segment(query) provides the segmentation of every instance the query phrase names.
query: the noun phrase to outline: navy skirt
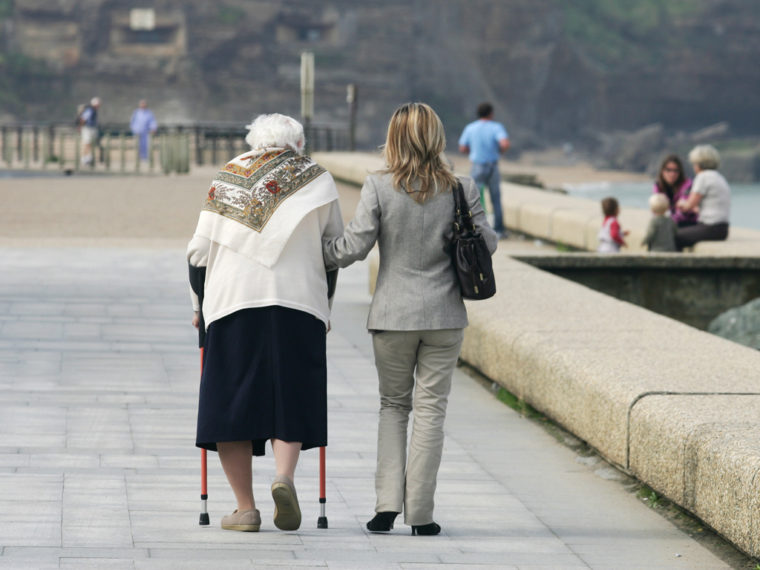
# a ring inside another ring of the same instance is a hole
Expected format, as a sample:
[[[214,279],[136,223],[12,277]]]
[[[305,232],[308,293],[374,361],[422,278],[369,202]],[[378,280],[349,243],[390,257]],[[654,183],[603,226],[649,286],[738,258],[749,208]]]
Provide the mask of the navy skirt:
[[[275,438],[288,442],[301,442],[303,450],[327,445],[326,358],[326,328],[322,321],[305,312],[279,306],[240,310],[210,324],[207,332],[204,349],[204,363],[201,380],[196,441],[198,447],[216,451],[218,442],[251,440],[254,455],[264,455],[266,441]]]

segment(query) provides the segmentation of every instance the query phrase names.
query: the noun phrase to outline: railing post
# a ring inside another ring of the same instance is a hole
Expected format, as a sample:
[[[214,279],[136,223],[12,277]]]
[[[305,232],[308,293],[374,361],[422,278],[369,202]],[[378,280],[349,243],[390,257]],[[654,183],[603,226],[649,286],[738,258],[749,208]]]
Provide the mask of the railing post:
[[[182,138],[183,140],[183,150],[184,164],[183,173],[189,173],[190,171],[191,148],[190,147],[190,133],[185,133]]]
[[[105,171],[110,171],[111,167],[111,136],[109,131],[103,136],[104,160]]]
[[[11,164],[11,152],[8,131],[4,125],[2,128],[2,157],[6,164],[9,168]]]
[[[39,160],[39,127],[35,124],[32,131],[33,137],[33,160],[36,164]]]
[[[41,161],[41,169],[44,170],[47,168],[47,164],[49,160],[49,157],[47,152],[48,148],[47,139],[47,134],[45,130],[39,132],[40,139]]]
[[[23,161],[23,126],[17,126],[16,131],[16,161],[19,162]]]
[[[25,170],[29,170],[31,159],[31,142],[30,137],[31,133],[28,131],[22,132],[23,156],[23,167]]]
[[[54,155],[55,151],[54,145],[55,141],[55,127],[51,124],[48,128],[48,138],[47,142],[48,146],[47,151],[48,157],[50,158]]]
[[[124,132],[120,132],[119,135],[120,160],[120,172],[123,173],[126,171],[126,138]]]
[[[65,170],[65,133],[60,131],[59,136],[59,145],[60,143],[59,152],[59,166],[61,170]]]
[[[78,133],[75,133],[73,138],[74,140],[74,156],[75,154],[73,170],[75,171],[79,171],[81,166],[81,138]],[[95,155],[95,151],[96,150],[92,149],[92,165],[94,168]]]
[[[201,166],[203,165],[203,155],[201,146],[200,141],[200,127],[196,125],[194,129],[195,150],[196,158],[196,165]]]
[[[132,140],[134,141],[135,155],[135,172],[138,173],[140,172],[141,162],[140,151],[139,147],[140,143],[139,139],[139,135],[133,135]]]

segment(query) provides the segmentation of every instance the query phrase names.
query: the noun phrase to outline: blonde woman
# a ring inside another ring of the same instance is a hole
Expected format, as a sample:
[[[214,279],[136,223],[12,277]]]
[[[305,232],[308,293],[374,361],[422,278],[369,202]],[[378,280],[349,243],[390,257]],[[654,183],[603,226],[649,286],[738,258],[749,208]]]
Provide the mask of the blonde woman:
[[[435,535],[442,529],[433,519],[434,495],[444,438],[443,427],[453,372],[460,350],[464,327],[468,324],[466,312],[447,247],[452,231],[454,208],[452,188],[458,183],[443,154],[446,144],[443,127],[436,113],[425,103],[408,103],[397,109],[390,120],[384,152],[387,169],[368,177],[362,189],[355,217],[340,237],[323,240],[325,264],[328,270],[346,266],[365,257],[377,241],[379,247],[380,263],[376,288],[369,312],[368,329],[372,333],[380,396],[376,482],[376,516],[366,524],[369,530],[375,532],[390,531],[397,515],[403,510],[405,523],[412,526],[412,534]],[[498,237],[488,225],[474,183],[467,177],[461,180],[477,229],[485,236],[491,253],[496,249]],[[407,451],[407,425],[412,408],[415,416],[411,440]]]

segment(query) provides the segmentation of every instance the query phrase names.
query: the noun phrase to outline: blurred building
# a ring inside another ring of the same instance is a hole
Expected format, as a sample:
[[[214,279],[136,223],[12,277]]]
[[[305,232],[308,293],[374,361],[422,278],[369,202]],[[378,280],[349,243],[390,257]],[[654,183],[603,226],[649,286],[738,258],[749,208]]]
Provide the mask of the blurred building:
[[[548,0],[331,0],[316,3],[311,0],[146,0],[137,4],[131,0],[15,0],[2,25],[5,83],[0,88],[6,111],[23,118],[69,118],[75,105],[96,94],[103,99],[103,120],[123,120],[141,97],[147,97],[162,120],[247,120],[258,112],[279,111],[299,115],[299,53],[305,49],[316,53],[316,122],[343,122],[347,119],[346,84],[357,83],[359,94],[359,144],[374,147],[382,141],[386,121],[395,106],[407,100],[426,100],[436,107],[453,133],[471,119],[476,103],[492,99],[499,115],[523,147],[553,139],[580,140],[590,132],[637,128],[657,121],[672,129],[695,128],[726,120],[734,130],[760,131],[760,115],[754,112],[760,102],[760,4],[743,0],[665,2],[646,0],[627,11],[605,0],[571,3]]]

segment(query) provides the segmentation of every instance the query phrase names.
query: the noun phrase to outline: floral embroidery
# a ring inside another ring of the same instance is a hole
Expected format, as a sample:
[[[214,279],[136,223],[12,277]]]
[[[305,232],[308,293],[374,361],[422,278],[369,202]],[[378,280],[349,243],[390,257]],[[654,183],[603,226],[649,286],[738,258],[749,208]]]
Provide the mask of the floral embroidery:
[[[250,167],[240,165],[245,160],[251,160],[249,156],[236,159],[226,165],[218,174],[212,185],[204,209],[237,221],[260,233],[279,205],[291,195],[326,171],[308,157],[300,156],[291,150],[277,151],[264,154],[252,160]]]

